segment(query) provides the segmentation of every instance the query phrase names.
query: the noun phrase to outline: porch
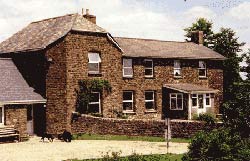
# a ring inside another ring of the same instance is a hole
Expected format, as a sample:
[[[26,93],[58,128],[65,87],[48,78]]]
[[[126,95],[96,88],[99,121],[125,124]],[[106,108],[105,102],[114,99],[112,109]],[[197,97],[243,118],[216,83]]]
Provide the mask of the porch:
[[[163,86],[164,90],[163,89],[163,94],[166,99],[164,103],[167,110],[166,113],[167,113],[167,117],[178,119],[187,119],[191,120],[192,119],[194,115],[198,115],[202,113],[214,113],[215,115],[215,95],[218,91],[218,90],[210,88],[200,85],[184,83],[180,83],[178,84],[166,84]]]

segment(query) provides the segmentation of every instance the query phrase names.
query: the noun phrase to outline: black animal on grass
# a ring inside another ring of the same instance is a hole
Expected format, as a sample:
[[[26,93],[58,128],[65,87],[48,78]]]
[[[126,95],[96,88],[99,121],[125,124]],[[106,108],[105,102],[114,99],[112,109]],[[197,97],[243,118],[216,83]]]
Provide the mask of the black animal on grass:
[[[43,134],[41,139],[44,143],[44,139],[46,138],[51,142],[53,142],[54,138],[52,134],[44,133]]]
[[[71,142],[72,138],[72,134],[66,130],[64,130],[64,132],[57,137],[61,140],[64,140],[66,142]]]

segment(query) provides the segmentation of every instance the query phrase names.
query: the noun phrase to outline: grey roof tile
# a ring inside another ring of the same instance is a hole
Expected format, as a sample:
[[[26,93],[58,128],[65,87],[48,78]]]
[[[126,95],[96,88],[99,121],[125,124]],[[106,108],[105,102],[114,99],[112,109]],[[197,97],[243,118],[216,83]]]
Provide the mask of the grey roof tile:
[[[0,58],[0,77],[1,75],[0,82],[0,103],[13,102],[25,102],[23,101],[30,102],[45,102],[46,100],[40,95],[34,92],[34,89],[30,87],[29,86],[20,73],[11,59],[6,59]]]
[[[186,93],[217,93],[218,91],[218,90],[204,86],[195,84],[185,83],[179,83],[177,84],[164,84],[163,87],[175,90]]]
[[[148,39],[128,38],[115,37],[114,39],[115,39],[123,50],[124,52],[124,56],[131,57],[142,57],[163,58],[167,58],[188,59],[217,59],[222,60],[226,58],[224,57],[218,53],[204,46],[201,46],[191,42],[185,42],[165,41]]]

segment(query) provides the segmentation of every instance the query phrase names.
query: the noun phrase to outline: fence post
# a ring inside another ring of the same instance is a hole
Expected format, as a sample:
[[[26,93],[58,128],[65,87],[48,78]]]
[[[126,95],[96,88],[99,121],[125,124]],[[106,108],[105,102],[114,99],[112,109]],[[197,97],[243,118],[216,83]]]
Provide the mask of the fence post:
[[[167,129],[165,129],[165,139],[167,142],[167,150],[169,147],[169,142],[171,138],[171,131],[170,118],[166,118],[165,121],[165,125],[167,125]]]

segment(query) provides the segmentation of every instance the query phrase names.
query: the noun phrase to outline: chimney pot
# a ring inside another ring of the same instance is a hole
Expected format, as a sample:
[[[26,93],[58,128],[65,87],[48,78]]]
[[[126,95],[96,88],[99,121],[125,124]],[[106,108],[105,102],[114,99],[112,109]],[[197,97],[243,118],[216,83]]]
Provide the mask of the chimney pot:
[[[95,24],[96,24],[96,16],[92,15],[89,14],[89,9],[86,9],[86,13],[82,15],[84,16],[83,17],[87,19],[89,21]]]
[[[86,9],[86,15],[89,15],[89,9]]]

